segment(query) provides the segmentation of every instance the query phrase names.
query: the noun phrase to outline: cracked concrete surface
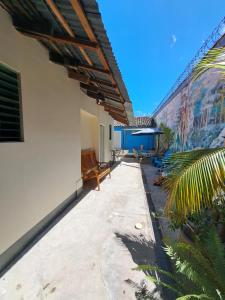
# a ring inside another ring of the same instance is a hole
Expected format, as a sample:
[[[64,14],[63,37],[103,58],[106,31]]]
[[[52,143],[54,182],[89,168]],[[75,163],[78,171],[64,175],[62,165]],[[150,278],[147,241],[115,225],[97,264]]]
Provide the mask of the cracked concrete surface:
[[[150,218],[139,164],[131,160],[127,162],[123,162],[112,171],[112,179],[106,178],[102,183],[100,192],[92,190],[41,239],[0,279],[0,300],[24,300],[43,299],[66,300],[106,300],[135,299],[134,289],[124,281],[128,278],[138,283],[146,276],[141,272],[131,270],[139,263],[156,263],[153,248],[155,239]],[[144,227],[140,230],[135,229],[135,223],[141,223]],[[151,284],[150,289],[155,288]]]

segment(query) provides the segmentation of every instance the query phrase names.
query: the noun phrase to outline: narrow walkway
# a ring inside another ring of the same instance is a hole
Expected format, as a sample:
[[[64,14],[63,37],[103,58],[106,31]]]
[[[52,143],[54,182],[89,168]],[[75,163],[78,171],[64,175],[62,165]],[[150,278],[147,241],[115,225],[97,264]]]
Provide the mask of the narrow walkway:
[[[151,194],[151,198],[155,209],[155,215],[152,215],[151,218],[157,218],[159,222],[160,226],[160,229],[163,236],[163,238],[171,240],[177,240],[179,235],[179,231],[178,230],[174,231],[171,230],[169,224],[170,224],[169,220],[165,217],[164,213],[164,209],[166,202],[166,197],[167,199],[166,192],[161,188],[163,187],[156,186],[153,184],[155,179],[157,179],[160,175],[158,168],[156,168],[149,163],[143,163],[142,165],[142,169],[146,178],[147,182],[148,188]]]
[[[134,289],[124,281],[128,278],[138,283],[146,276],[141,272],[131,270],[138,264],[155,263],[155,258],[153,246],[155,240],[149,215],[146,197],[139,164],[131,162],[123,162],[112,171],[112,179],[106,178],[102,183],[100,192],[92,190],[28,252],[0,279],[0,300],[24,300],[43,299],[66,300],[106,300],[135,299]],[[144,227],[140,230],[135,229],[135,223],[141,223]]]

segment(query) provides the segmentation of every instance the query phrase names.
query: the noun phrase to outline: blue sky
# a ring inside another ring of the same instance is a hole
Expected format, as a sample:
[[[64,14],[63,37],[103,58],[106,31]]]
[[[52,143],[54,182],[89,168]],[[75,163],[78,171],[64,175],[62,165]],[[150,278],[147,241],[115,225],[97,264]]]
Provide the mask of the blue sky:
[[[99,4],[103,20],[125,83],[127,87],[129,95],[132,101],[135,115],[151,114],[158,104],[167,93],[177,78],[215,27],[216,27],[225,14],[225,0],[97,0]]]

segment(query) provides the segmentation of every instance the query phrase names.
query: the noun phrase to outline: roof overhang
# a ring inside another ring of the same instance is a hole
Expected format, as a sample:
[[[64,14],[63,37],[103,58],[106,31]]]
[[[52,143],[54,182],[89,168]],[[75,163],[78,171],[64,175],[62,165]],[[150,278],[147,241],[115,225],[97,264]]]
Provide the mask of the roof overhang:
[[[15,27],[22,34],[39,41],[49,50],[49,58],[52,62],[62,65],[67,69],[68,77],[80,82],[81,89],[92,99],[96,100],[97,104],[101,105],[111,115],[113,119],[125,124],[129,124],[133,117],[133,112],[132,105],[116,61],[101,18],[96,0],[38,0],[40,1],[32,0],[15,1],[0,0],[0,4],[11,16]]]

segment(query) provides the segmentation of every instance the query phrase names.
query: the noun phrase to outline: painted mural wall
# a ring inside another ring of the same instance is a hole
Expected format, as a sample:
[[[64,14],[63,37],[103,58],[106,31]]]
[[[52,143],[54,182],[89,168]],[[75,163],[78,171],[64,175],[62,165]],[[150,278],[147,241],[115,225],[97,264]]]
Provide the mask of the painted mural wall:
[[[222,146],[224,141],[223,136],[225,136],[225,79],[217,72],[210,70],[205,73],[197,80],[188,84],[167,104],[165,106],[155,117],[158,124],[162,122],[175,131],[175,141],[173,147],[175,151],[182,151],[200,148],[208,148]]]

